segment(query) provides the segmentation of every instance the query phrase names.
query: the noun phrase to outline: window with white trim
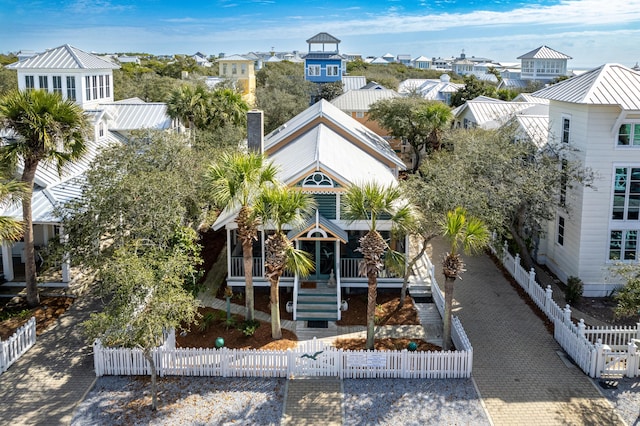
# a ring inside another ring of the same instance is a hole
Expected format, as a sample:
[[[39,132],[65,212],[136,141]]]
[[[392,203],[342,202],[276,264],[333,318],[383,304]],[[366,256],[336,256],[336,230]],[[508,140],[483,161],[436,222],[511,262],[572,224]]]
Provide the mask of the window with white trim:
[[[562,158],[561,163],[560,189],[560,205],[565,206],[566,204],[567,185],[568,181],[568,175],[567,177],[568,169],[568,160]]]
[[[333,187],[334,183],[332,179],[328,176],[321,172],[315,172],[305,178],[302,185],[304,187]]]
[[[320,76],[321,74],[321,66],[319,65],[310,65],[308,66],[308,70],[307,72],[308,76]]]
[[[74,76],[68,76],[66,77],[67,89],[67,99],[74,101],[76,100],[76,80]]]
[[[35,77],[31,75],[27,75],[26,77],[25,75],[25,87],[27,90],[31,90],[35,88],[34,78]]]
[[[86,75],[85,80],[86,99],[87,101],[90,100],[91,100],[91,77]]]
[[[609,249],[609,260],[620,260],[633,261],[638,259],[638,230],[612,230],[610,234]]]
[[[640,167],[616,167],[615,172],[613,186],[613,193],[612,220],[632,220],[637,221],[640,217]]]
[[[355,117],[358,118],[364,118],[364,112],[362,111],[357,111]]]
[[[621,125],[619,129],[617,142],[617,146],[631,146],[636,147],[640,146],[640,124],[635,124],[627,123]]]
[[[110,86],[110,77],[109,75],[105,75],[105,93],[107,98],[111,97]]]
[[[48,76],[39,76],[39,88],[43,90],[48,91]]]
[[[98,89],[97,76],[93,75],[95,76],[92,76],[92,85],[93,99],[98,99]]]
[[[105,76],[101,75],[99,77],[99,95],[101,99],[104,98],[104,77]]]
[[[570,140],[570,119],[567,117],[563,117],[562,120],[562,143],[566,143],[568,144]]]
[[[558,217],[557,232],[557,243],[562,246],[564,245],[565,227],[565,218],[561,216]]]
[[[338,76],[339,74],[339,67],[336,65],[328,65],[326,69],[327,71],[327,76]]]
[[[60,94],[62,97],[62,77],[60,76],[52,76],[52,80],[53,92],[56,93]]]

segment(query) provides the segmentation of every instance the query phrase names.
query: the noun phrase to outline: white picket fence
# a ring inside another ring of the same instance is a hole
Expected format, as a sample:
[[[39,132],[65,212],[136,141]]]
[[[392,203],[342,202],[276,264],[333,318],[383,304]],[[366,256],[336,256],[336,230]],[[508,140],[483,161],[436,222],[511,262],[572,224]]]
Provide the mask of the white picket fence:
[[[536,282],[533,267],[528,273],[520,264],[519,255],[513,256],[509,253],[506,241],[500,251],[490,244],[491,251],[502,263],[505,268],[538,306],[554,324],[554,337],[564,350],[585,373],[592,377],[599,377],[613,375],[624,375],[630,377],[640,377],[640,352],[636,349],[640,343],[640,322],[634,327],[601,327],[587,328],[583,320],[576,324],[571,320],[571,308],[567,304],[564,309],[559,307],[552,298],[552,290],[549,285],[545,290]]]
[[[36,321],[34,316],[28,322],[21,327],[6,341],[0,341],[0,373],[4,372],[18,359],[36,343]]]
[[[152,352],[158,375],[241,377],[272,377],[329,376],[347,378],[467,378],[471,375],[473,351],[458,318],[452,320],[452,332],[458,350],[442,352],[380,351],[354,351],[338,349],[316,339],[301,343],[297,348],[284,351],[195,348],[175,348],[175,334],[169,333],[164,344]],[[115,348],[103,347],[100,341],[96,340],[93,345],[96,376],[111,375],[150,375],[150,369],[141,349]]]

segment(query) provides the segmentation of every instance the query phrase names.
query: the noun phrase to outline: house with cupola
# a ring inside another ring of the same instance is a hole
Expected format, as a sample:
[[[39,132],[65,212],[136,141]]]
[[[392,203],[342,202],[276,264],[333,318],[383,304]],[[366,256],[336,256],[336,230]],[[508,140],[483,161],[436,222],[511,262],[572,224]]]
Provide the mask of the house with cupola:
[[[252,134],[251,128],[261,128],[261,124],[252,127],[252,120],[261,121],[261,111],[249,112],[249,146],[265,153],[279,169],[278,180],[289,186],[313,195],[317,205],[315,212],[302,227],[288,230],[288,236],[297,247],[309,253],[316,267],[308,276],[286,275],[281,278],[280,285],[291,290],[292,298],[290,306],[295,320],[323,320],[334,321],[339,319],[342,289],[367,288],[367,279],[359,274],[358,266],[363,256],[358,250],[359,240],[368,230],[368,224],[362,221],[350,222],[342,219],[341,198],[350,185],[374,181],[383,186],[396,185],[399,172],[405,169],[404,164],[385,140],[326,100],[321,100],[263,138]],[[235,211],[225,210],[213,225],[214,229],[226,228],[227,237],[228,287],[241,287],[245,286],[242,248],[236,232]],[[253,280],[254,286],[269,286],[265,274],[265,253],[264,242],[270,231],[266,226],[260,231],[258,241],[254,242]],[[383,218],[376,224],[382,235],[395,250],[405,253],[408,242],[406,238],[392,235],[390,221]],[[403,279],[385,268],[379,275],[378,287],[401,287]]]
[[[564,77],[568,76],[567,65],[567,60],[572,59],[570,56],[543,45],[516,58],[521,60],[521,79],[529,81],[548,83],[560,77]]]
[[[54,212],[58,206],[81,195],[85,172],[101,148],[112,143],[122,143],[130,137],[132,131],[140,129],[179,130],[179,124],[167,116],[165,103],[148,103],[136,98],[114,101],[113,72],[119,66],[102,58],[69,45],[64,45],[27,57],[6,67],[17,71],[18,86],[20,90],[44,90],[60,94],[63,99],[74,101],[83,108],[93,128],[93,132],[87,140],[87,152],[81,160],[68,164],[59,171],[53,165],[41,163],[38,167],[34,181],[32,201],[34,232],[34,241],[37,249],[46,246],[51,238],[61,238],[64,234],[60,219]],[[2,272],[6,281],[20,281],[24,267],[23,242],[9,243],[5,241],[2,245]],[[13,204],[5,208],[1,214],[22,220],[22,206]],[[68,258],[62,265],[60,286],[71,280]],[[0,128],[0,142],[15,137],[11,132]],[[20,163],[17,172],[21,173]]]
[[[595,181],[592,188],[578,184],[564,185],[561,189],[559,203],[567,207],[557,209],[555,216],[549,223],[545,238],[538,243],[537,260],[548,267],[565,283],[571,275],[580,278],[584,284],[584,296],[607,296],[622,284],[621,279],[612,272],[611,267],[620,262],[637,264],[640,258],[638,239],[640,232],[640,73],[619,64],[606,64],[587,72],[532,93],[535,97],[549,99],[549,139],[564,144],[570,144],[574,149],[565,155],[567,160],[575,160],[594,172]]]
[[[308,52],[304,57],[305,80],[317,83],[329,83],[341,81],[342,77],[346,72],[346,58],[340,54],[339,49],[340,40],[333,36],[325,32],[321,32],[310,38],[306,41],[308,45]]]

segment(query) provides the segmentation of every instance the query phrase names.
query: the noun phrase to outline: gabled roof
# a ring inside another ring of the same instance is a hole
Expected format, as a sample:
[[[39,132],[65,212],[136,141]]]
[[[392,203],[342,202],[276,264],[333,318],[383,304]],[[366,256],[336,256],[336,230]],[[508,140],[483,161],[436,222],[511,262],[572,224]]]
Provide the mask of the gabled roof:
[[[361,90],[350,90],[339,96],[331,101],[332,104],[341,110],[347,112],[347,111],[366,112],[369,110],[371,105],[379,100],[400,97],[398,93],[392,90],[372,90],[365,89]]]
[[[454,111],[456,117],[460,117],[466,110],[474,117],[476,123],[479,127],[487,129],[496,128],[506,123],[515,115],[526,115],[530,112],[534,112],[541,115],[548,114],[548,106],[543,104],[522,102],[511,102],[498,100],[494,99],[489,101],[477,98],[467,102]]]
[[[265,152],[270,155],[274,155],[283,147],[299,139],[306,133],[322,124],[334,132],[339,132],[344,143],[357,146],[360,151],[367,152],[369,157],[375,158],[389,167],[404,168],[404,164],[385,140],[326,100],[322,99],[293,118],[279,128],[265,136]]]
[[[121,67],[97,56],[83,51],[67,44],[44,52],[19,62],[8,65],[7,68],[14,69],[117,69]]]
[[[578,76],[565,80],[542,89],[534,93],[533,96],[564,102],[593,105],[618,105],[625,110],[640,110],[640,73],[622,65],[616,64],[606,64]]]
[[[415,62],[431,62],[431,58],[427,58],[427,57],[420,55],[422,56],[420,56],[416,58],[412,60]]]
[[[333,36],[325,32],[321,32],[310,38],[305,41],[309,44],[336,43],[340,43],[340,40]]]
[[[348,236],[347,232],[330,220],[321,215],[317,209],[316,211],[316,215],[308,218],[305,224],[300,228],[291,230],[286,236],[291,240],[293,240],[307,234],[312,233],[317,230],[320,230],[325,232],[329,238],[333,237],[346,244],[348,241]]]
[[[346,91],[360,89],[367,84],[365,76],[342,76],[341,80],[343,87],[343,92],[348,92]]]
[[[517,59],[572,59],[572,57],[555,50],[544,45],[529,52],[517,57]]]
[[[519,132],[525,135],[535,144],[540,148],[547,144],[549,131],[549,115],[525,115],[517,114],[515,117],[519,125]]]

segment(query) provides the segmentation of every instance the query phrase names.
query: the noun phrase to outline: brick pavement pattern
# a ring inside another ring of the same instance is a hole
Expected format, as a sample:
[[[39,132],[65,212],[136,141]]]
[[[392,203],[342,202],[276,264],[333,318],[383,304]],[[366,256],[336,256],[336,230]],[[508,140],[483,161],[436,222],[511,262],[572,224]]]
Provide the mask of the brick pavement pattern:
[[[624,424],[607,399],[602,396],[593,383],[577,366],[563,361],[559,354],[563,351],[541,320],[525,303],[487,255],[473,256],[463,256],[467,270],[455,284],[453,314],[460,318],[474,349],[473,376],[483,401],[494,425],[613,425]],[[442,285],[444,279],[439,261],[447,251],[446,245],[440,240],[434,242],[431,258],[435,261],[437,281]]]
[[[342,381],[338,378],[301,377],[292,379],[287,381],[286,397],[282,421],[281,425],[312,426],[320,425],[327,426],[343,425],[343,400]]]
[[[60,425],[69,424],[76,406],[90,389],[96,379],[93,363],[92,348],[86,345],[80,324],[89,317],[90,313],[97,311],[99,304],[97,298],[87,294],[78,298],[68,311],[58,319],[58,322],[37,338],[36,344],[19,359],[4,373],[0,377],[0,424],[13,426],[22,425]]]

